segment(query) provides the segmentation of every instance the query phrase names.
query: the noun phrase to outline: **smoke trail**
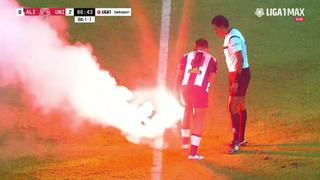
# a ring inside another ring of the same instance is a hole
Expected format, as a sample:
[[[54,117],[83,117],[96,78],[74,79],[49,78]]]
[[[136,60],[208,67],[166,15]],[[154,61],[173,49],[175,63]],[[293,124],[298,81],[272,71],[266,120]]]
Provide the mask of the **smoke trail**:
[[[0,41],[2,45],[0,49],[0,85],[6,84],[13,85],[22,85],[24,90],[28,92],[33,98],[34,104],[47,112],[54,109],[71,109],[75,116],[83,118],[95,123],[115,127],[121,130],[131,142],[139,143],[142,138],[153,138],[162,135],[165,129],[174,125],[179,119],[182,114],[182,109],[175,100],[165,89],[156,89],[147,91],[133,92],[129,91],[126,87],[118,86],[116,80],[106,71],[100,68],[95,56],[92,53],[90,46],[79,43],[72,45],[68,44],[56,30],[46,22],[36,17],[30,18],[26,17],[22,18],[15,15],[15,10],[17,4],[6,1],[1,1],[0,4],[1,9],[0,14]]]

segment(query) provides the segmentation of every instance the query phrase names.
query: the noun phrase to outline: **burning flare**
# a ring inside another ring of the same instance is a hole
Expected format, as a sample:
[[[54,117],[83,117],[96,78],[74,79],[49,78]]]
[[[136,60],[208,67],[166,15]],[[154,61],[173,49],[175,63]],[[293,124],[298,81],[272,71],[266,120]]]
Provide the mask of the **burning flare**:
[[[131,142],[140,143],[143,138],[154,138],[162,136],[165,129],[174,126],[180,119],[183,113],[183,109],[172,96],[163,88],[158,88],[151,90],[132,92],[123,86],[118,86],[116,81],[106,70],[102,70],[96,61],[96,57],[92,54],[90,46],[79,43],[72,45],[68,43],[62,38],[61,31],[65,31],[66,28],[60,28],[60,32],[47,22],[38,17],[19,17],[15,15],[15,11],[18,5],[11,1],[1,1],[0,4],[1,9],[0,14],[0,41],[2,45],[0,49],[0,85],[22,85],[23,89],[30,94],[33,98],[34,105],[41,108],[45,112],[55,109],[60,109],[62,110],[71,109],[76,117],[80,117],[89,121],[107,126],[112,126],[118,128]],[[63,22],[58,23],[66,24],[63,18]]]

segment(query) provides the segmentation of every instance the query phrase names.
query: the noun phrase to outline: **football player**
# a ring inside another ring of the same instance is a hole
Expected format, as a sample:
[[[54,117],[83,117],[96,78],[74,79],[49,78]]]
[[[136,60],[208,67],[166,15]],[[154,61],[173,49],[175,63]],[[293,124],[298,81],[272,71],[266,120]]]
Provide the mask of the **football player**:
[[[208,41],[204,39],[197,39],[195,45],[195,50],[184,55],[180,62],[178,76],[176,83],[177,92],[179,92],[182,94],[185,104],[184,117],[182,123],[181,135],[182,137],[182,149],[189,149],[190,138],[191,140],[191,145],[189,153],[188,159],[192,159],[199,160],[203,159],[203,156],[200,156],[197,152],[202,136],[202,132],[206,110],[208,107],[208,95],[210,83],[213,75],[217,70],[217,61],[213,56],[209,54]],[[191,129],[191,125],[193,126]]]

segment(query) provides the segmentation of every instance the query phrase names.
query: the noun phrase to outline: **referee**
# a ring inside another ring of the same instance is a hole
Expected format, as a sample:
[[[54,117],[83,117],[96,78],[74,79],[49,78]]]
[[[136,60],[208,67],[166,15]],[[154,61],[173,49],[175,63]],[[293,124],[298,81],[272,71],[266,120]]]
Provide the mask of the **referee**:
[[[244,146],[246,142],[245,139],[245,131],[247,116],[246,106],[245,102],[245,98],[250,79],[250,73],[247,54],[246,42],[240,31],[235,28],[230,28],[227,18],[221,15],[218,15],[213,18],[211,22],[213,29],[217,36],[224,39],[223,48],[224,53],[227,67],[229,72],[229,77],[230,91],[228,103],[228,108],[230,115],[232,124],[233,136],[233,140],[228,153],[231,154],[235,153],[240,150],[240,146]]]

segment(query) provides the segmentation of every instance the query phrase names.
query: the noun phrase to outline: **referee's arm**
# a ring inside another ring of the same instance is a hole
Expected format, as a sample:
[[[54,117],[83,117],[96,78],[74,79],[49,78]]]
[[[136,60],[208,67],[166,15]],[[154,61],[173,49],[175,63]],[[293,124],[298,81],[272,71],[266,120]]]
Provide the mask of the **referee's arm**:
[[[240,50],[242,50],[241,41],[239,37],[235,37],[230,39],[230,45],[231,51],[235,54],[236,58],[236,75],[235,82],[238,82],[239,80],[239,78],[242,72],[243,64],[244,60],[242,55],[242,51]]]
[[[237,57],[236,68],[237,76],[240,76],[242,72],[243,66],[243,60],[244,62],[243,58],[242,53],[241,51],[237,51],[236,53],[235,51],[236,59]]]

